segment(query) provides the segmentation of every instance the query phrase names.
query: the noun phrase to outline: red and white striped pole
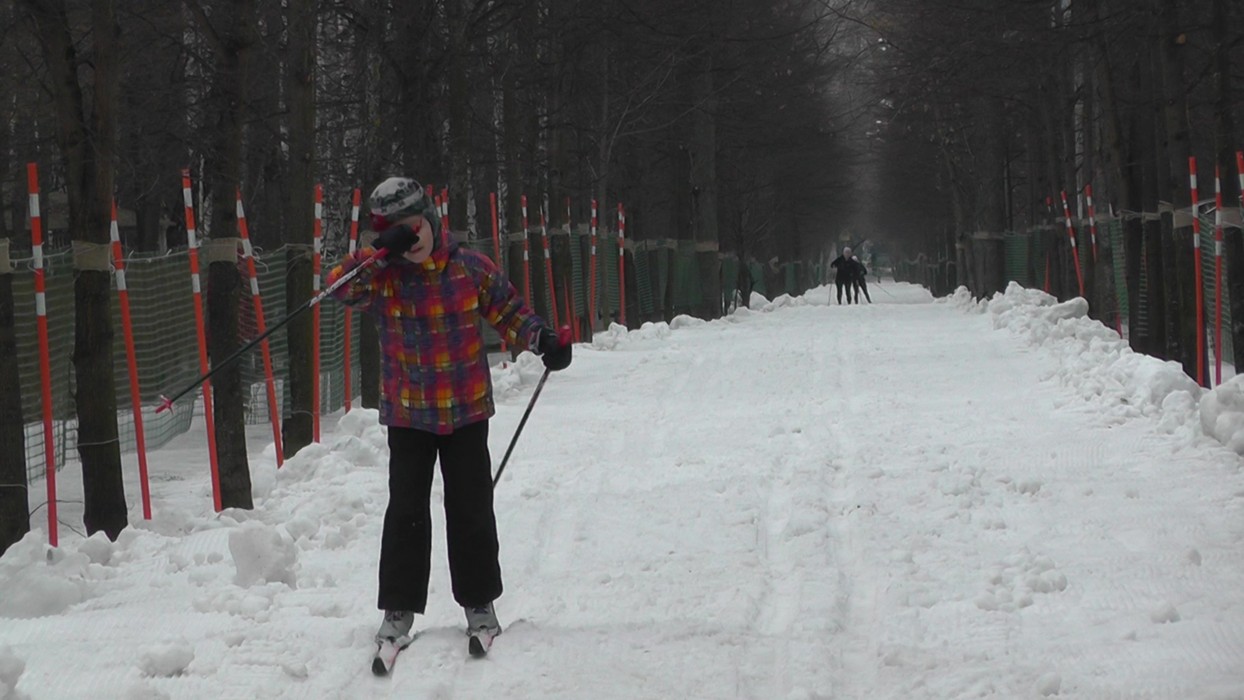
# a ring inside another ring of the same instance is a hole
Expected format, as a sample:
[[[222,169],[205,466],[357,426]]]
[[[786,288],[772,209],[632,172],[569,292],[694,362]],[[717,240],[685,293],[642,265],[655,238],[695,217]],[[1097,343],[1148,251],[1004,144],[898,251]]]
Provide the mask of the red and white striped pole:
[[[351,306],[345,306],[344,317],[345,321],[343,362],[344,366],[344,412],[348,413],[352,406],[352,352],[351,348],[352,340],[353,310]],[[361,193],[360,189],[354,188],[352,195],[351,215],[348,242],[348,254],[352,259],[357,249]]]
[[[1097,262],[1098,255],[1097,236],[1097,230],[1093,200],[1092,185],[1088,184],[1085,188],[1090,229],[1091,241],[1092,260],[1094,264]]]
[[[1083,277],[1081,269],[1075,233],[1071,217],[1065,190],[1061,192],[1061,196],[1067,233],[1071,247],[1079,291],[1079,296],[1083,297],[1085,293]]]
[[[182,184],[190,266],[200,370],[204,376],[208,373],[209,367],[201,288],[200,270],[198,252],[199,247],[194,217],[190,173],[189,169],[182,169]],[[210,380],[203,380],[202,385],[205,421],[207,430],[214,507],[217,512],[223,509],[220,485],[220,478]]]
[[[1198,195],[1197,162],[1195,157],[1188,157],[1191,194],[1191,209],[1193,230],[1194,268],[1196,291],[1196,323],[1197,381],[1200,385],[1205,386],[1205,344],[1203,266],[1201,255],[1200,224],[1197,207]]]
[[[489,196],[491,217],[492,233],[494,248],[494,258],[499,269],[503,267],[501,252],[499,230],[499,223],[497,193],[492,191]],[[503,333],[501,339],[501,352],[507,352],[507,344]]]
[[[625,305],[626,301],[625,286],[625,212],[623,203],[619,202],[617,207],[618,217],[618,258],[619,280],[619,318],[621,325],[626,326],[626,315]]]
[[[594,329],[596,316],[596,288],[597,256],[596,252],[598,224],[598,202],[594,197],[591,202],[591,213],[589,273],[589,287],[588,302],[589,326]]]
[[[249,236],[249,231],[240,189],[236,193],[236,215],[243,248],[243,256],[247,271],[253,308],[256,321],[256,334],[261,337],[267,332],[266,323],[258,281],[252,246]],[[260,342],[269,416],[272,427],[277,468],[283,467],[283,451],[280,424],[280,411],[275,389],[275,382],[269,342],[266,338]]]
[[[523,237],[523,250],[522,254],[524,277],[524,298],[528,304],[534,304],[534,300],[531,298],[530,269],[530,247],[528,217],[527,198],[525,194],[520,197],[521,205]]]
[[[321,385],[320,373],[321,367],[321,306],[317,304],[312,307],[312,361],[313,365],[312,384],[312,419],[313,441],[318,443],[320,439]],[[314,214],[312,267],[313,271],[312,285],[313,289],[313,297],[318,296],[321,290],[322,244],[322,208],[323,186],[317,183],[314,188]]]
[[[1223,258],[1224,245],[1223,230],[1223,205],[1222,184],[1220,167],[1216,165],[1215,170],[1215,203],[1216,207],[1215,228],[1215,324],[1214,328],[1215,348],[1215,386],[1220,385],[1222,381],[1222,304]]]
[[[555,328],[561,327],[552,267],[550,238],[547,225],[547,212],[548,206],[547,197],[541,207],[540,218],[543,242],[543,249],[549,299]]]
[[[31,220],[32,249],[34,268],[34,279],[42,404],[43,432],[43,443],[46,467],[46,481],[48,508],[48,530],[49,544],[53,547],[58,547],[58,535],[55,444],[53,432],[53,413],[51,381],[49,335],[46,314],[46,286],[43,259],[43,238],[40,208],[37,163],[27,163],[29,215]]]
[[[118,293],[123,336],[126,353],[130,393],[135,432],[135,440],[139,469],[141,495],[145,520],[151,520],[151,511],[147,461],[142,414],[142,403],[137,366],[131,311],[126,281],[124,256],[119,235],[116,204],[114,199],[111,206],[110,238],[114,262],[114,272]]]

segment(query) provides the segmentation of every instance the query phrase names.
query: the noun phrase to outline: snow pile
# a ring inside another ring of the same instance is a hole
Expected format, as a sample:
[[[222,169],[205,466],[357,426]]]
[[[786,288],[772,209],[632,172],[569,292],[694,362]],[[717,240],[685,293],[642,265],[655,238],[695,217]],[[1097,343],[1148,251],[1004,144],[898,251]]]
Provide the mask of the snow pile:
[[[51,549],[46,545],[47,535],[40,529],[35,529],[9,548],[0,562],[0,617],[15,618],[33,618],[59,614],[94,595],[99,564],[94,564],[87,554],[65,548]]]
[[[1237,375],[1202,395],[1199,406],[1201,426],[1205,434],[1216,439],[1237,454],[1244,455],[1244,375]]]
[[[195,657],[193,647],[184,638],[175,642],[160,645],[144,650],[139,657],[138,664],[139,669],[145,676],[160,677],[173,677],[183,675]]]
[[[246,522],[230,533],[228,543],[237,571],[234,581],[238,586],[247,587],[260,583],[280,582],[294,588],[297,582],[296,567],[298,559],[298,551],[292,538],[283,534],[273,527],[257,522]]]
[[[1031,345],[1042,348],[1054,355],[1060,365],[1055,377],[1061,384],[1076,391],[1081,398],[1102,402],[1113,417],[1124,418],[1146,415],[1158,418],[1162,429],[1169,433],[1194,428],[1196,423],[1196,403],[1203,391],[1182,369],[1178,363],[1135,353],[1117,333],[1087,316],[1089,303],[1080,297],[1061,303],[1043,292],[1024,288],[1012,281],[1005,292],[978,304],[972,303],[966,289],[960,287],[951,302],[964,310],[985,309],[990,315],[995,328],[1010,330]]]
[[[629,330],[624,326],[613,322],[608,330],[594,335],[592,341],[593,349],[609,351],[624,349],[649,349],[670,337],[672,331],[670,324],[663,322],[645,322],[639,329]]]
[[[760,309],[770,303],[770,300],[760,293],[754,291],[750,294],[748,306],[752,309]]]
[[[675,316],[671,321],[670,326],[671,330],[677,330],[683,328],[691,328],[705,325],[708,322],[699,318],[683,314]]]
[[[492,367],[491,372],[493,387],[494,399],[506,399],[527,392],[528,387],[534,386],[538,381],[544,370],[543,362],[539,357],[529,352],[523,352],[518,355],[517,360]],[[387,446],[384,451],[387,455]]]
[[[960,286],[951,296],[937,299],[935,303],[947,303],[956,308],[971,312],[983,312],[986,302],[982,301],[978,302],[966,287]]]
[[[19,700],[27,696],[18,693],[16,687],[21,676],[25,669],[25,663],[14,655],[12,649],[6,646],[0,646],[0,700]]]

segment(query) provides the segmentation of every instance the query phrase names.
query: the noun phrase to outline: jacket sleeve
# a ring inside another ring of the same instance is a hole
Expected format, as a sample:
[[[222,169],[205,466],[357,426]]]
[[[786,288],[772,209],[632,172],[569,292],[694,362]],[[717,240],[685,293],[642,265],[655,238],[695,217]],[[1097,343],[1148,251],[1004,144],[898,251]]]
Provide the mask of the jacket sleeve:
[[[347,283],[333,292],[332,296],[350,306],[370,307],[375,299],[375,289],[374,278],[386,265],[385,260],[378,260],[360,272]],[[330,271],[325,284],[330,287],[343,277],[359,267],[376,252],[370,247],[365,247],[344,259]]]
[[[545,322],[532,311],[498,267],[487,257],[480,255],[477,259],[482,269],[482,277],[480,285],[480,301],[482,314],[487,321],[502,337],[509,344],[536,351],[539,331],[546,326]]]

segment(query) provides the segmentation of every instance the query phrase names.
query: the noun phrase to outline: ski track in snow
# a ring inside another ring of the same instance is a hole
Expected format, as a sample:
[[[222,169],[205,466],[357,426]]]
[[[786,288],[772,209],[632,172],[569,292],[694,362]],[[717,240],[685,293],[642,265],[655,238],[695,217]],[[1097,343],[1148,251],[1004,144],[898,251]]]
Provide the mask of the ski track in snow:
[[[353,412],[275,475],[271,446],[252,456],[257,510],[211,515],[201,431],[151,455],[156,521],[132,526],[114,546],[62,532],[62,550],[50,565],[37,532],[0,560],[0,585],[61,589],[59,608],[34,618],[9,614],[0,625],[0,656],[26,663],[14,690],[34,700],[89,697],[146,698],[689,698],[821,699],[834,698],[1244,698],[1244,485],[1239,458],[1218,445],[1161,430],[1156,416],[1118,418],[1059,382],[1059,358],[953,304],[933,304],[918,288],[885,283],[875,305],[824,307],[829,290],[816,290],[805,304],[684,327],[653,326],[579,346],[571,369],[551,378],[497,489],[505,594],[496,604],[505,629],[486,660],[470,660],[446,571],[439,475],[434,486],[434,555],[429,610],[389,679],[371,676],[376,559],[386,495],[384,435],[371,413]],[[498,464],[540,373],[539,361],[528,355],[496,374],[500,410],[490,429],[494,462]],[[249,581],[237,562],[247,544],[261,555]],[[62,497],[81,499],[75,475],[63,472]],[[266,426],[252,426],[253,445],[261,445]],[[61,517],[81,519],[68,502]]]

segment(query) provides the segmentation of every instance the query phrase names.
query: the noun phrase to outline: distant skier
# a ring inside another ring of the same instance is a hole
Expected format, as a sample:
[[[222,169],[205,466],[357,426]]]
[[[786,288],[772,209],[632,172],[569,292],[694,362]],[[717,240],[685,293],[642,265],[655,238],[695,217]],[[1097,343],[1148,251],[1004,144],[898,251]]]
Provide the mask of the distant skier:
[[[871,298],[868,291],[867,282],[867,270],[865,266],[858,256],[853,255],[850,262],[853,269],[853,286],[855,294],[855,300],[858,305],[859,302],[859,295],[861,290],[867,300],[871,305]]]
[[[388,178],[370,194],[371,227],[380,234],[373,245],[344,260],[329,274],[329,285],[351,271],[381,248],[388,250],[386,260],[372,265],[335,293],[344,303],[361,307],[375,318],[380,328],[383,374],[380,421],[388,427],[389,465],[389,501],[385,516],[380,554],[378,606],[385,614],[376,638],[380,647],[400,648],[409,643],[415,614],[424,614],[427,602],[432,548],[430,501],[434,467],[439,457],[443,482],[449,565],[454,598],[465,610],[472,655],[485,653],[492,638],[501,631],[492,602],[502,594],[487,421],[496,412],[480,321],[490,323],[510,345],[534,350],[550,370],[563,370],[571,361],[571,347],[526,305],[498,267],[482,254],[458,247],[440,227],[434,204],[413,178]],[[391,658],[382,667],[372,666],[377,673],[387,673]]]
[[[843,293],[845,288],[847,295],[847,304],[853,303],[852,298],[854,266],[851,260],[853,250],[849,247],[845,247],[840,255],[830,263],[830,267],[836,270],[835,277],[835,284],[837,292],[837,300],[840,306],[843,302]]]

